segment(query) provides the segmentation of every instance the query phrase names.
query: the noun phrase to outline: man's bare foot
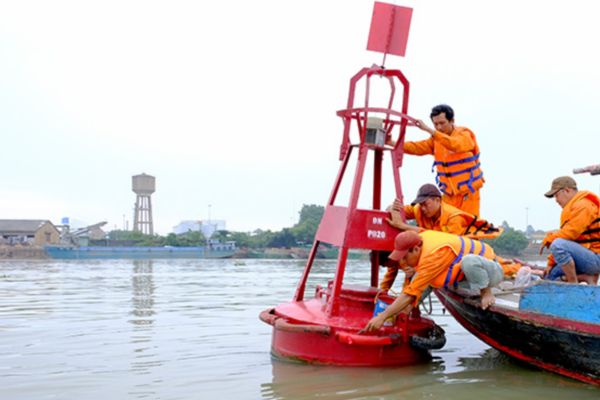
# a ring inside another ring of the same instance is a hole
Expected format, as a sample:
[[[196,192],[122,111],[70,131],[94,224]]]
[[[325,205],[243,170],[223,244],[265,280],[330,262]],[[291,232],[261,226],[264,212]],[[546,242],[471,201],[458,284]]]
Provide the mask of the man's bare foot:
[[[492,292],[492,288],[485,288],[480,290],[481,300],[481,308],[484,310],[488,309],[489,307],[495,303],[495,298]]]
[[[578,277],[576,278],[580,281],[578,282],[585,282],[589,285],[597,285],[598,279],[598,275],[596,274],[592,275],[586,274],[580,274],[576,276]]]

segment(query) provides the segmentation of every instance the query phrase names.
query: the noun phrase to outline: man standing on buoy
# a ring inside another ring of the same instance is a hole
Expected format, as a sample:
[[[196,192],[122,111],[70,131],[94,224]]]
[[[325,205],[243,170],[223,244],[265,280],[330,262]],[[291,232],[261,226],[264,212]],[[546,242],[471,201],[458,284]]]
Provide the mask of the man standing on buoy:
[[[415,126],[428,133],[432,137],[421,141],[410,141],[404,143],[404,153],[421,156],[430,154],[434,156],[434,166],[436,170],[436,179],[438,186],[443,194],[442,201],[466,212],[480,216],[480,190],[484,183],[483,173],[481,169],[479,160],[480,152],[474,133],[467,128],[454,125],[454,111],[450,106],[444,104],[433,107],[430,116],[435,128],[433,129],[425,124],[422,120],[417,120]]]
[[[496,256],[493,249],[488,245],[482,242],[456,235],[433,231],[426,231],[419,233],[412,231],[407,231],[398,234],[395,239],[394,250],[388,258],[413,268],[416,272],[411,282],[403,288],[402,292],[388,308],[370,320],[363,330],[367,332],[381,328],[385,320],[416,305],[423,291],[429,286],[433,288],[446,288],[460,284],[469,288],[480,291],[482,308],[486,309],[496,301],[491,288],[497,285],[503,280],[503,270],[496,260]]]

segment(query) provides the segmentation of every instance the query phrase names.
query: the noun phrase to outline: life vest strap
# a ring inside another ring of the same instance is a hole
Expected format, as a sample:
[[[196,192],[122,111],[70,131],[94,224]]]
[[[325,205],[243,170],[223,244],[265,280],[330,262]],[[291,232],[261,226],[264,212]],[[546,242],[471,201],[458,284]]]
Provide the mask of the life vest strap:
[[[475,189],[472,185],[475,181],[483,179],[483,172],[476,176],[473,176],[471,170],[471,175],[469,179],[464,181],[459,182],[457,186],[459,188],[462,186],[467,185],[471,193],[475,193]]]
[[[477,163],[477,164],[473,166],[462,170],[450,172],[437,172],[437,175],[444,177],[450,177],[463,174],[468,172],[472,173],[476,169],[480,168],[480,163]]]
[[[585,243],[600,242],[600,238],[592,238],[588,239],[585,239],[575,240],[575,242],[580,243]]]
[[[463,238],[459,236],[459,238],[461,242],[461,248],[458,255],[457,256],[453,261],[449,267],[445,280],[444,284],[444,288],[447,289],[451,279],[454,266],[459,263],[462,259],[464,253],[465,247],[465,242]]]
[[[455,266],[460,262],[461,262],[465,254],[475,254],[475,247],[476,245],[473,239],[469,238],[470,244],[470,249],[465,252],[465,241],[463,237],[459,237],[461,242],[461,248],[458,255],[451,264],[448,270],[445,280],[444,284],[444,288],[447,289],[449,285],[452,278],[452,273]],[[463,271],[461,270],[454,281],[454,286],[456,287],[459,281],[463,279],[465,275]],[[482,242],[480,242],[482,247],[481,248],[477,255],[479,256],[483,256],[486,250],[485,246],[487,246]]]
[[[480,153],[478,153],[474,155],[473,156],[462,159],[447,162],[441,161],[434,161],[433,165],[432,166],[432,171],[434,167],[438,165],[442,165],[443,167],[447,167],[456,165],[469,162],[476,161],[479,159]]]
[[[581,235],[585,235],[593,233],[600,232],[600,228],[595,228],[593,229],[589,229],[581,233],[583,234]]]
[[[483,256],[485,252],[485,244],[483,243],[481,243],[482,245],[481,251],[477,254],[480,256]]]

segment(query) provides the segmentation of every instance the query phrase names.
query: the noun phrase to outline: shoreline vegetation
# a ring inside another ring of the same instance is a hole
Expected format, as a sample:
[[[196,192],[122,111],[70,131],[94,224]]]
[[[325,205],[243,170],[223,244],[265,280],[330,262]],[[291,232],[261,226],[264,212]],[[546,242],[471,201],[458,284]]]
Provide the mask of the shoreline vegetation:
[[[299,213],[299,221],[291,227],[276,231],[258,229],[252,232],[241,232],[222,230],[216,231],[208,240],[197,230],[178,235],[171,233],[165,236],[144,234],[140,232],[114,230],[108,233],[106,239],[90,241],[89,246],[138,246],[142,247],[153,246],[161,247],[166,246],[182,247],[191,246],[205,246],[209,243],[235,242],[236,250],[231,258],[241,259],[245,258],[266,259],[306,259],[324,212],[324,206],[312,205],[304,205]],[[493,247],[498,255],[506,258],[519,257],[534,261],[544,260],[546,258],[538,255],[539,245],[537,238],[543,237],[544,232],[534,230],[530,225],[525,233],[509,226],[507,222],[503,222],[504,233],[498,238],[485,241]],[[27,245],[0,245],[0,259],[50,259],[43,247]],[[336,259],[338,251],[335,247],[322,243],[316,257],[320,259]],[[350,249],[349,258],[369,260],[369,251]]]
[[[290,259],[307,260],[310,251],[310,247],[294,247],[290,248],[270,248],[258,249],[240,248],[229,258],[234,259]],[[0,261],[7,260],[47,260],[51,259],[45,251],[43,247],[37,246],[12,246],[2,245],[0,248]],[[530,246],[517,255],[504,253],[499,253],[499,255],[505,258],[520,257],[527,261],[536,261],[540,262],[545,261],[546,257],[538,255],[538,248],[534,246]],[[316,258],[321,259],[333,260],[337,259],[337,249],[332,247],[327,249],[318,251]],[[365,250],[350,250],[348,257],[350,259],[359,259],[367,261],[369,258],[369,251]]]

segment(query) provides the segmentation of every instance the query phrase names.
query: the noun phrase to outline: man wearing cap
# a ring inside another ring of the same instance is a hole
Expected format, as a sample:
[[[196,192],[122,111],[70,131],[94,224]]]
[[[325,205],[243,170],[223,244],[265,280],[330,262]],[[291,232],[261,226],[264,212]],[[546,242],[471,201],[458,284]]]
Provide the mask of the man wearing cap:
[[[404,143],[404,153],[421,156],[430,154],[434,156],[434,166],[437,172],[436,180],[440,189],[443,193],[443,201],[471,214],[479,215],[480,207],[480,188],[484,185],[483,173],[480,167],[479,157],[480,151],[474,133],[467,128],[454,125],[454,111],[450,106],[444,104],[433,107],[430,117],[434,125],[435,130],[428,126],[421,120],[416,121],[416,126],[429,134],[430,138],[420,141],[409,141]]]
[[[409,309],[414,306],[424,290],[429,286],[436,288],[447,288],[456,286],[460,282],[460,286],[480,291],[482,308],[486,309],[496,301],[491,288],[501,282],[503,278],[502,268],[495,260],[496,256],[492,248],[483,242],[437,231],[426,231],[419,233],[408,231],[398,234],[395,239],[394,250],[388,258],[415,269],[415,275],[411,282],[403,288],[402,292],[387,309],[370,320],[363,331],[369,331],[379,329],[387,318]]]
[[[453,206],[443,201],[441,192],[434,184],[424,184],[419,188],[416,199],[409,205],[402,206],[399,200],[395,200],[392,206],[389,210],[392,218],[387,220],[390,225],[402,230],[413,230],[417,232],[425,230],[433,230],[468,236],[474,238],[493,238],[498,236],[502,231],[484,220],[478,219],[476,215],[468,213]],[[416,220],[417,226],[405,223],[402,219],[400,212],[400,208],[403,208],[406,220]]]
[[[562,209],[560,220],[560,229],[546,234],[540,249],[540,255],[544,248],[549,248],[551,253],[548,259],[548,265],[545,272],[546,279],[553,280],[564,279],[568,282],[576,283],[581,280],[589,284],[596,284],[600,271],[600,198],[592,192],[586,191],[578,191],[576,181],[567,175],[553,179],[550,190],[544,195],[549,198],[553,197]]]
[[[491,224],[442,201],[442,195],[436,186],[432,184],[424,184],[419,188],[416,199],[410,204],[403,207],[406,220],[416,220],[417,226],[411,225],[403,221],[400,211],[402,204],[397,199],[390,209],[391,219],[386,219],[390,225],[402,230],[420,232],[427,230],[432,230],[466,236],[472,238],[494,238],[502,234],[502,229],[496,228]],[[398,272],[398,263],[386,263],[388,268],[379,286],[383,290],[389,290],[394,282]]]

